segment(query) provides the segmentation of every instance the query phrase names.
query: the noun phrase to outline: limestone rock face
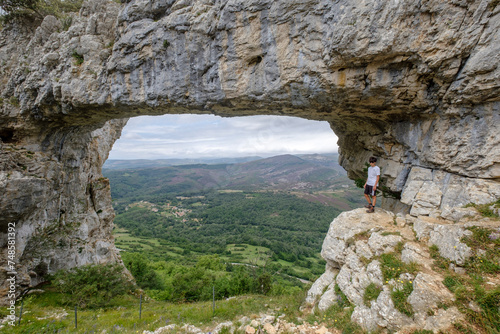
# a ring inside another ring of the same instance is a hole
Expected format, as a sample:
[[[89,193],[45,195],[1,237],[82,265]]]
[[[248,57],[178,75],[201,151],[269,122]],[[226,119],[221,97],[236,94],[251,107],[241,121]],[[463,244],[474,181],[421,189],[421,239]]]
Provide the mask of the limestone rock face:
[[[11,171],[0,171],[0,185],[5,195],[0,198],[0,202],[2,233],[6,232],[8,223],[14,223],[16,230],[17,280],[21,287],[33,286],[44,280],[44,275],[62,269],[92,263],[100,263],[121,261],[111,233],[114,214],[111,204],[109,181],[101,176],[101,166],[107,157],[112,142],[119,136],[125,120],[114,120],[107,123],[102,128],[88,132],[88,129],[74,129],[67,133],[50,130],[40,134],[44,141],[39,148],[33,143],[23,149],[8,143],[3,143],[0,158],[0,166],[13,166]],[[7,235],[3,233],[1,241],[3,248],[7,243]],[[4,270],[0,275],[4,280],[6,275]]]
[[[425,215],[434,217],[469,202],[486,203],[499,197],[500,159],[500,8],[482,0],[417,2],[410,0],[391,1],[263,0],[131,0],[121,4],[106,0],[87,0],[68,28],[50,15],[37,27],[28,24],[3,27],[0,36],[0,123],[0,238],[4,261],[7,223],[16,222],[17,234],[16,262],[21,285],[35,284],[45,273],[90,262],[119,260],[111,235],[112,211],[107,181],[102,179],[101,167],[128,117],[170,113],[209,113],[228,116],[262,114],[287,115],[329,121],[339,140],[341,162],[352,178],[362,177],[364,165],[370,155],[378,156],[384,187],[402,196],[396,206],[416,216]],[[323,250],[333,268],[348,259],[354,267],[356,257],[383,252],[392,247],[396,239],[373,238],[380,249],[364,243],[357,254],[345,253],[352,245],[339,239]],[[0,278],[5,278],[4,262],[0,262]],[[359,289],[366,283],[365,276],[359,278]]]
[[[443,283],[444,278],[443,274],[435,271],[430,253],[430,246],[436,246],[441,256],[450,260],[455,271],[462,275],[466,270],[461,267],[468,258],[474,255],[471,249],[461,241],[463,237],[473,233],[467,229],[473,226],[499,229],[498,220],[473,219],[469,217],[464,220],[455,222],[443,219],[435,219],[428,217],[415,218],[409,215],[405,218],[396,217],[393,213],[380,209],[368,214],[365,209],[357,209],[339,215],[331,224],[323,245],[322,254],[327,263],[325,273],[312,285],[305,303],[316,305],[321,312],[339,301],[339,293],[343,294],[355,307],[351,319],[370,332],[385,329],[404,333],[419,329],[444,332],[454,323],[465,317],[455,306],[447,307],[453,303],[455,297]],[[408,264],[412,263],[417,268],[411,272],[397,271],[397,275],[385,277],[383,271],[399,270],[384,263],[383,256],[395,256]],[[404,298],[412,311],[411,315],[403,313],[397,308],[391,295],[395,291],[401,290],[406,283],[411,285],[411,293]],[[367,300],[365,294],[369,285],[374,285],[380,289],[380,293],[375,299]],[[496,280],[486,283],[496,284]]]

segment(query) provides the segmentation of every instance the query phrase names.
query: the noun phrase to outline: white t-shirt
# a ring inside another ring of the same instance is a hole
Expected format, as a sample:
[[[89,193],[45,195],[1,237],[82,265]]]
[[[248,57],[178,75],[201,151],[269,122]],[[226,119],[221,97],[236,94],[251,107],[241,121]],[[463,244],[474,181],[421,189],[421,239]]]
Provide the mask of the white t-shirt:
[[[377,180],[377,176],[381,175],[380,174],[380,168],[377,166],[371,167],[371,165],[368,169],[368,176],[366,184],[370,186],[375,186],[375,184]]]

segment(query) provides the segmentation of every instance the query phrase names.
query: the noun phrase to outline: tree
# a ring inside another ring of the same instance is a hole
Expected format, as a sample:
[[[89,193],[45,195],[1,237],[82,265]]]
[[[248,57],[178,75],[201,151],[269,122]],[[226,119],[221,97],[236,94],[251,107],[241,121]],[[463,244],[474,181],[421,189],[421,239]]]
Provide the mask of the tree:
[[[221,271],[224,269],[224,265],[222,264],[220,259],[218,255],[204,255],[199,258],[196,266],[207,270]]]
[[[163,285],[157,273],[153,269],[144,255],[135,253],[129,254],[123,254],[122,258],[124,263],[127,268],[135,278],[137,283],[141,288],[146,289],[162,289]]]
[[[77,305],[81,308],[95,308],[107,306],[114,297],[125,294],[135,288],[124,274],[122,265],[116,264],[100,265],[92,264],[67,270],[61,270],[54,274],[52,281],[55,288],[60,292],[64,294],[62,298],[65,303],[72,305]]]
[[[272,285],[272,277],[269,273],[265,272],[258,277],[258,292],[263,294],[267,294],[270,292]]]
[[[0,15],[7,19],[11,19],[16,17],[29,16],[35,16],[41,19],[48,15],[52,15],[61,18],[70,12],[78,12],[82,6],[83,0],[0,0]]]
[[[43,15],[39,11],[40,0],[0,0],[0,9],[8,15],[12,15],[22,13],[22,12],[33,13],[43,18]]]

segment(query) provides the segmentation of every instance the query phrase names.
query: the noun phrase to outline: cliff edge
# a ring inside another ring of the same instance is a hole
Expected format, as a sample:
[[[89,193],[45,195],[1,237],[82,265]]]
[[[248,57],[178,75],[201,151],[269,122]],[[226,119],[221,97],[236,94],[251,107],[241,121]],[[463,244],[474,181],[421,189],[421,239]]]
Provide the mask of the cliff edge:
[[[350,304],[354,307],[351,319],[370,332],[382,329],[404,333],[420,330],[452,332],[453,326],[465,322],[472,326],[481,323],[481,317],[498,318],[497,304],[487,305],[484,300],[498,298],[500,282],[500,254],[499,250],[500,226],[499,218],[483,218],[474,208],[454,209],[454,216],[434,218],[423,216],[418,217],[397,215],[382,209],[370,214],[361,209],[342,213],[332,222],[322,247],[322,256],[327,262],[325,273],[315,282],[309,291],[306,302],[314,305],[321,312],[339,303]],[[474,328],[474,332],[480,333],[486,329]],[[495,328],[489,328],[493,333]]]

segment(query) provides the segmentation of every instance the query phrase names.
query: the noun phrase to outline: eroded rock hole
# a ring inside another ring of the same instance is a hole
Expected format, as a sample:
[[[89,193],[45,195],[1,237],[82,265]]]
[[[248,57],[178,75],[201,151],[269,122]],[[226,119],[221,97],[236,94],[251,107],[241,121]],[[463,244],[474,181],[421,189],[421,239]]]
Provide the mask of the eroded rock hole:
[[[0,140],[4,143],[13,143],[14,141],[14,131],[11,129],[4,129],[0,130]]]
[[[254,57],[249,60],[249,66],[257,65],[262,62],[263,58],[263,57],[259,55]]]

